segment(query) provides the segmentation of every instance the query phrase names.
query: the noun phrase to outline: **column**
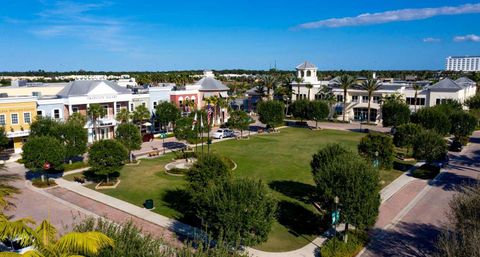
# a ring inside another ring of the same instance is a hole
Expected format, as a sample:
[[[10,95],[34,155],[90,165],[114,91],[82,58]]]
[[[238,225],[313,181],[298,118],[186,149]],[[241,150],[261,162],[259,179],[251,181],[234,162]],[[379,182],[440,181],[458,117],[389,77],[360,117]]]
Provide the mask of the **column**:
[[[118,110],[117,109],[117,103],[115,100],[113,103],[113,117],[115,118],[116,115]]]

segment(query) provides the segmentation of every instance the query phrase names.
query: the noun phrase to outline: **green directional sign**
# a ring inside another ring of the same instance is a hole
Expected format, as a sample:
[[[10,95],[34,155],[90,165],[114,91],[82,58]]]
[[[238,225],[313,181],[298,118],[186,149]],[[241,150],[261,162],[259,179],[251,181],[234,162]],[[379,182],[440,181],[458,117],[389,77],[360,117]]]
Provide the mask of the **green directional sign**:
[[[332,212],[332,225],[334,225],[338,223],[340,218],[340,213],[337,209],[337,211]]]
[[[161,133],[160,136],[162,139],[166,138],[167,136],[167,134],[165,133]]]

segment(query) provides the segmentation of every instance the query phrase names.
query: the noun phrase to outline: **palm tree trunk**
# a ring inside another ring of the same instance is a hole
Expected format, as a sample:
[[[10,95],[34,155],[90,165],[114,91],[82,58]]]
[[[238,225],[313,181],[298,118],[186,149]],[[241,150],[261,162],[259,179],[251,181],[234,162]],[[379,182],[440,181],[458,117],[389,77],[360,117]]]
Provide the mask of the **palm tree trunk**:
[[[295,100],[301,100],[299,99],[300,97],[300,85],[298,85],[297,88],[297,99]]]
[[[346,99],[347,91],[348,90],[344,89],[343,100],[343,120],[345,123],[346,108]]]
[[[370,112],[371,104],[371,98],[369,94],[368,105],[368,110],[367,117],[368,121],[367,119],[367,124],[370,124],[371,118]]]
[[[414,110],[416,113],[417,107],[417,91],[415,91],[415,98],[414,102],[415,100],[414,106]]]
[[[308,89],[308,99],[310,102],[310,89]]]

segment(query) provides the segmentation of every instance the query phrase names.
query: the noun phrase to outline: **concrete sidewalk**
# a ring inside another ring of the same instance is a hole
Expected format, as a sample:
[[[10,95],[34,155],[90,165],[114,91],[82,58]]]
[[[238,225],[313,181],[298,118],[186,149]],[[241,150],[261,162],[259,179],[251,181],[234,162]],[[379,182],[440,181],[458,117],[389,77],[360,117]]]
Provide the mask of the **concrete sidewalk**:
[[[134,216],[166,228],[178,234],[192,238],[199,238],[203,237],[203,232],[196,228],[178,221],[155,213],[151,211],[107,195],[85,187],[78,183],[68,181],[61,178],[55,180],[58,186],[101,203],[106,205],[123,211]]]

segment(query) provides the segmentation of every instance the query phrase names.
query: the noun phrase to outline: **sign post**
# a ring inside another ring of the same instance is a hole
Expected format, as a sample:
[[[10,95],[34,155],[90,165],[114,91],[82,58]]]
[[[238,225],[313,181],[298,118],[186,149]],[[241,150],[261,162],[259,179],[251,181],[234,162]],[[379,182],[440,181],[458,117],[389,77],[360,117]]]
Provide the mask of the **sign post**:
[[[163,154],[165,154],[165,139],[167,136],[167,134],[165,133],[161,133],[160,136],[162,138],[162,142]]]

